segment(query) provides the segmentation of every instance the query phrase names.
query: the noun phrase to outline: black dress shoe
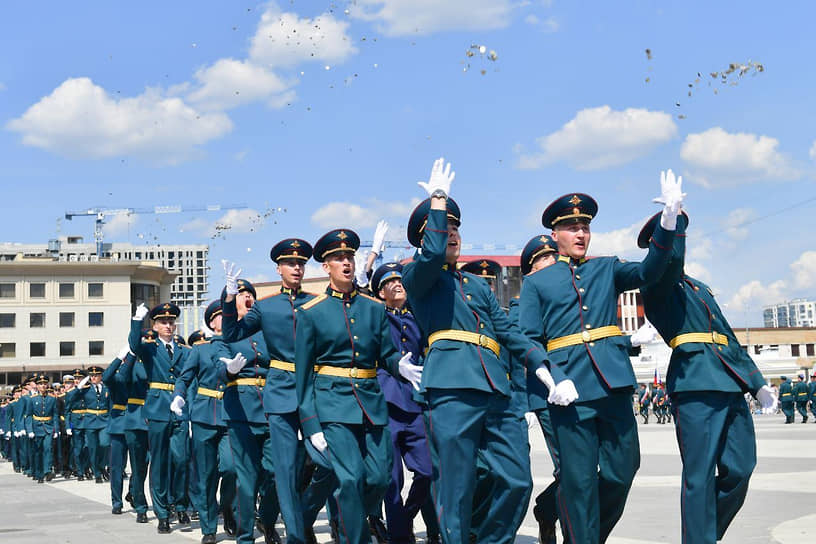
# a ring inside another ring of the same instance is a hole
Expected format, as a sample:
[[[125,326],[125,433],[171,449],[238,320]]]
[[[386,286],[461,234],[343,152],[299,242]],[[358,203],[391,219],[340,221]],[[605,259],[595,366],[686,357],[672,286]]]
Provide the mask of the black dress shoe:
[[[282,544],[282,540],[278,532],[273,526],[267,527],[258,519],[256,519],[256,527],[263,535],[265,544]]]
[[[166,519],[159,519],[157,532],[160,534],[168,534],[172,532],[170,525],[169,520],[165,518]]]
[[[369,526],[371,535],[375,538],[378,544],[388,544],[388,533],[383,520],[376,516],[373,515],[368,517]]]
[[[178,512],[177,513],[178,523],[181,524],[185,525],[189,525],[191,522],[189,515],[184,511],[180,511]]]
[[[201,544],[216,544],[217,540],[216,539],[216,535],[214,534],[204,534],[201,540]]]
[[[441,539],[439,534],[428,534],[425,539],[425,543],[428,544],[441,544]]]
[[[117,515],[123,514],[122,513],[122,507],[113,507],[112,510],[112,514]]]
[[[539,522],[539,544],[556,544],[556,532],[554,524],[550,524]]]
[[[223,512],[223,526],[224,530],[227,535],[232,537],[236,536],[237,530],[237,524],[231,508],[225,508]]]
[[[45,480],[48,482],[52,481],[55,476],[56,475],[52,472],[48,472],[45,476]]]
[[[102,477],[101,476],[97,476],[95,479],[95,483],[99,484],[103,484],[104,482]]]
[[[130,504],[131,508],[134,508],[135,506],[133,500],[132,494],[129,492],[128,492],[125,497],[125,500]]]
[[[198,521],[200,518],[199,512],[197,510],[193,510],[190,514],[190,519],[193,521]]]
[[[330,519],[330,532],[332,540],[335,544],[339,544],[340,540],[339,535],[339,529],[337,520]]]
[[[312,527],[309,527],[305,528],[305,543],[308,544],[318,544],[318,542],[316,536]]]
[[[143,512],[141,513],[137,513],[136,522],[139,523],[148,523],[148,518],[147,513]]]
[[[77,481],[84,481],[85,479],[83,475],[79,475],[77,478]]]
[[[41,484],[44,483],[44,479],[43,478],[39,478],[37,481],[37,483]]]

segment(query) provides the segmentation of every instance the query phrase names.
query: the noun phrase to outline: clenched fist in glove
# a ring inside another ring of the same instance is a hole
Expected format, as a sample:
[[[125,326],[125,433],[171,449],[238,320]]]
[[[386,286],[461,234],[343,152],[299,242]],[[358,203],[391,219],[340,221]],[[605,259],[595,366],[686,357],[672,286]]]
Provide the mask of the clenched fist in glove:
[[[412,353],[408,351],[400,360],[398,364],[399,374],[412,384],[415,390],[419,390],[422,377],[423,366],[411,364]]]

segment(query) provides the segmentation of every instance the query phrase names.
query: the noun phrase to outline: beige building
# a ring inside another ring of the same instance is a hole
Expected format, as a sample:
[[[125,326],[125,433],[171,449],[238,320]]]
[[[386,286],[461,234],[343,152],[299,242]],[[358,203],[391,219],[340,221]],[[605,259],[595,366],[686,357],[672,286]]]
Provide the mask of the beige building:
[[[71,369],[97,365],[106,366],[126,342],[132,313],[136,304],[143,302],[149,307],[169,299],[171,285],[177,276],[157,265],[134,262],[67,262],[46,258],[18,258],[0,263],[0,383],[19,383],[22,374],[43,370],[53,379]]]

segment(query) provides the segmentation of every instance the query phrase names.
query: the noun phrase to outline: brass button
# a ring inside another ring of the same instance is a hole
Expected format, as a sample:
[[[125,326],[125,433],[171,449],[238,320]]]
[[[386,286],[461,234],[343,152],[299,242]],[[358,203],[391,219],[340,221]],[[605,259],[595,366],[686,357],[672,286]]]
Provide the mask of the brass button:
[[[484,328],[485,327],[484,323],[480,323],[480,328]]]
[[[581,335],[583,342],[588,342],[591,340],[591,336],[589,332],[587,331],[582,331]]]
[[[345,303],[345,305],[347,308],[350,307],[350,303]]]
[[[401,352],[402,355],[405,355],[406,352],[403,350]]]
[[[466,277],[464,277],[463,280],[464,283],[468,283],[468,278]]]
[[[586,324],[585,327],[586,329],[590,329],[593,327],[589,324]]]
[[[582,308],[584,311],[588,311],[589,310],[588,306],[584,305]]]
[[[467,300],[471,300],[472,298],[473,297],[469,294],[467,295],[466,296]]]
[[[357,334],[356,336],[355,334],[353,337],[354,340],[357,340],[358,338]]]
[[[352,378],[356,378],[358,374],[358,369],[356,368],[351,368],[349,373]]]
[[[359,356],[359,352],[355,352],[355,357]]]
[[[580,293],[584,293],[585,291],[585,289],[583,288],[579,288],[578,290]]]
[[[355,388],[359,388],[359,385],[355,383],[354,386]]]
[[[351,323],[355,323],[355,319],[353,318],[351,318],[350,321]]]
[[[596,344],[593,342],[589,342],[588,346],[589,345],[591,347],[592,347]]]
[[[403,330],[406,330],[407,329],[407,325],[403,325]]]
[[[402,340],[403,343],[407,341],[406,338],[403,337]]]
[[[581,278],[582,277],[578,274],[576,274],[575,277],[576,280],[580,280]]]

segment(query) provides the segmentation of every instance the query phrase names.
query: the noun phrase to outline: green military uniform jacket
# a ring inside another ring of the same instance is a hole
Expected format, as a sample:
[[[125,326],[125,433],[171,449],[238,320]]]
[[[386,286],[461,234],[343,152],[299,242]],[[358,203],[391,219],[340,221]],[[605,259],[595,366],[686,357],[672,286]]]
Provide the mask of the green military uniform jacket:
[[[794,397],[792,383],[788,380],[781,382],[779,389],[779,399],[780,403],[793,403],[795,399]]]
[[[807,383],[803,381],[799,381],[794,384],[793,388],[794,398],[797,403],[807,403],[809,395]]]
[[[393,343],[384,303],[355,291],[342,294],[329,287],[324,294],[301,306],[298,311],[295,360],[298,409],[304,435],[309,436],[322,431],[321,423],[369,424],[381,426],[388,424],[387,404],[376,377],[362,378],[329,376],[315,372],[315,365],[349,369],[353,368],[374,370],[379,366],[398,376],[399,353]]]

